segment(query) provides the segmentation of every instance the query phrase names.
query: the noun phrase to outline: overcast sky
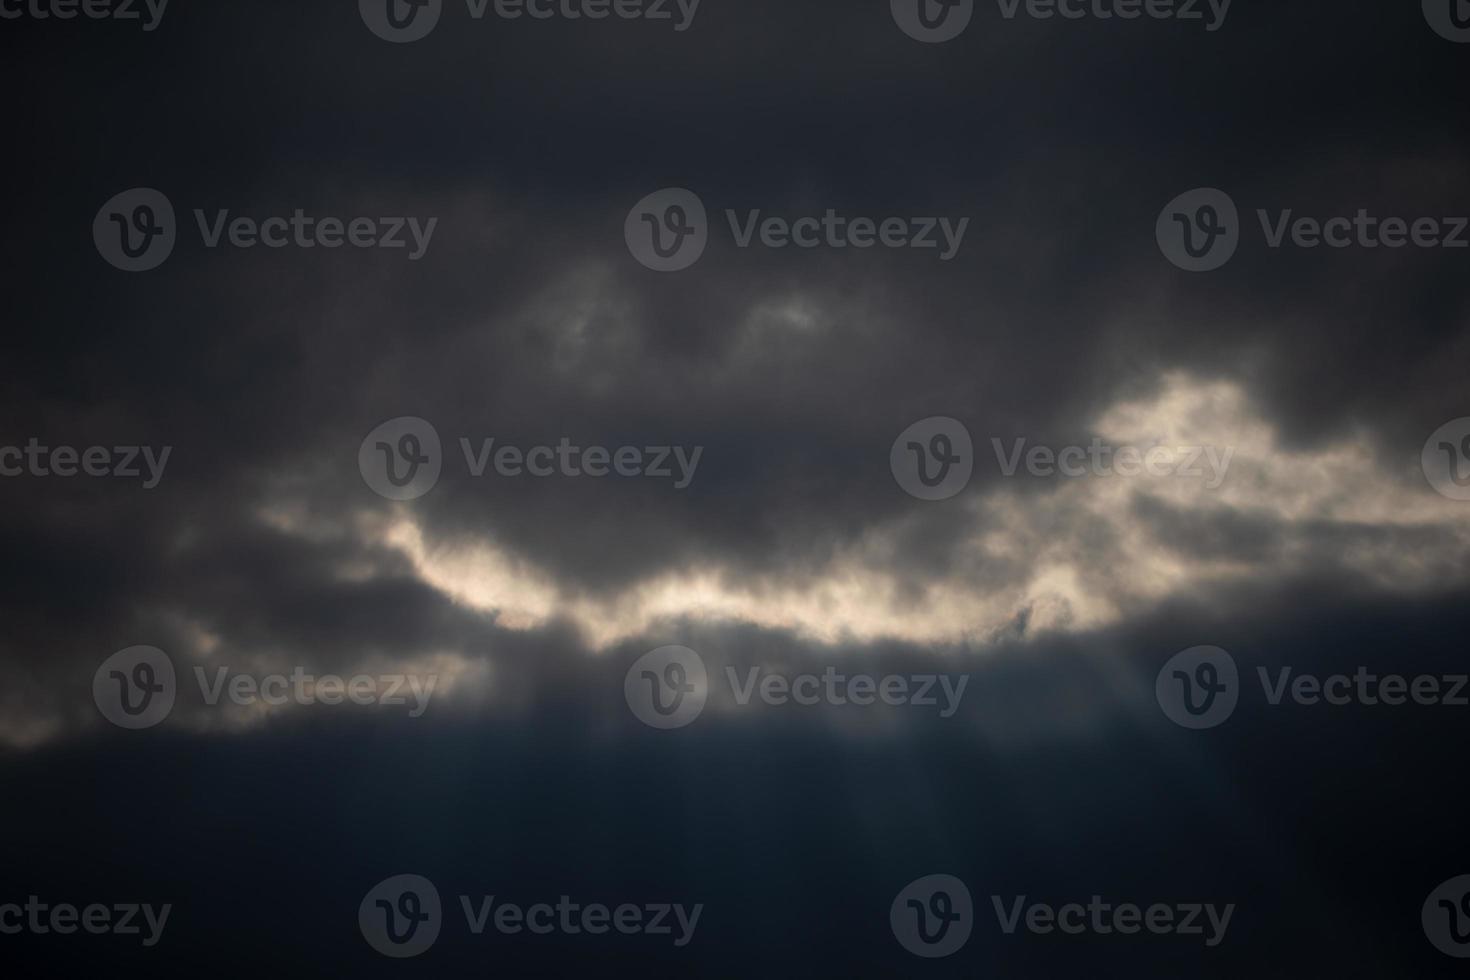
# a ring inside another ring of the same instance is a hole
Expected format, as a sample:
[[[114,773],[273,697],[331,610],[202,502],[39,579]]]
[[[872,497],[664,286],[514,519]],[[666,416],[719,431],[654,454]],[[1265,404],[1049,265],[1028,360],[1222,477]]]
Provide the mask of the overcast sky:
[[[0,771],[7,900],[174,901],[174,921],[156,950],[24,936],[26,955],[198,967],[240,941],[254,966],[269,948],[320,969],[557,972],[597,960],[655,975],[890,973],[1043,977],[1085,963],[1107,976],[1449,975],[1418,918],[1431,888],[1469,869],[1454,762],[1466,708],[1267,705],[1256,668],[1444,675],[1463,662],[1470,502],[1435,490],[1421,456],[1440,427],[1470,415],[1470,249],[1271,246],[1263,219],[1433,218],[1446,233],[1470,210],[1463,46],[1438,37],[1417,4],[1234,3],[1215,31],[1205,21],[1010,18],[980,2],[962,35],[940,44],[906,37],[886,3],[703,0],[684,31],[678,20],[476,19],[452,0],[428,37],[396,45],[373,35],[352,3],[173,3],[152,30],[121,21],[0,20],[11,178],[0,250],[7,299],[0,447],[139,447],[140,477],[21,473],[0,479],[4,542]],[[706,903],[701,931],[686,949],[610,941],[456,937],[408,964],[376,956],[356,929],[356,904],[376,881],[409,871],[435,879],[453,916],[458,894]],[[1135,902],[1236,902],[1235,923],[1218,949],[1173,938],[1007,936],[996,925],[990,895],[1085,901],[1094,894]],[[738,704],[722,686],[725,668],[969,676],[959,710]],[[207,704],[193,671],[436,676],[423,717],[384,707]],[[209,247],[200,220],[288,217],[413,219],[429,238],[404,248]],[[959,876],[975,896],[975,937],[943,961],[911,958],[888,930],[888,904],[906,883],[933,872]],[[1171,655],[1204,644],[1228,650],[1241,667],[1242,707],[1222,728],[1189,732],[1159,710],[1154,679]],[[709,708],[687,729],[654,732],[628,710],[624,676],[638,656],[673,643],[699,652],[712,676]],[[177,702],[163,725],[128,732],[99,713],[92,684],[104,659],[140,644],[164,650],[179,674]],[[133,188],[156,188],[174,209],[177,244],[158,268],[130,274],[101,257],[91,229],[106,201]],[[932,224],[940,248],[740,245],[735,221],[827,215]],[[1220,188],[1236,206],[1237,252],[1213,272],[1179,269],[1155,236],[1165,205],[1195,188]],[[684,187],[705,209],[706,250],[680,272],[646,268],[624,238],[641,199]],[[359,460],[377,426],[406,416],[429,422],[440,442],[433,488],[408,501],[376,493]],[[632,447],[671,475],[474,474],[463,448]],[[969,480],[944,500],[921,500],[895,470],[911,426],[942,416],[968,433]],[[1027,467],[1025,451],[1097,447],[1077,477]],[[1155,472],[1118,473],[1120,447],[1164,448]],[[141,447],[170,454],[151,488]]]

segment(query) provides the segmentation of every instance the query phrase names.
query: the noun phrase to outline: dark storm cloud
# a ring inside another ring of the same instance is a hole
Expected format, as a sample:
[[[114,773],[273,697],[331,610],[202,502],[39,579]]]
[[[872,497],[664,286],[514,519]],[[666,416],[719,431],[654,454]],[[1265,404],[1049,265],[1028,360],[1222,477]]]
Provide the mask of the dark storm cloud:
[[[25,481],[5,485],[20,571],[16,655],[54,665],[59,645],[85,664],[176,619],[196,620],[243,647],[279,647],[324,664],[373,650],[474,649],[485,639],[484,613],[456,609],[353,518],[384,509],[355,473],[357,443],[386,417],[430,418],[446,442],[446,476],[409,510],[431,545],[489,542],[570,597],[610,598],[640,583],[710,571],[735,584],[780,591],[845,573],[852,549],[876,548],[900,596],[943,586],[984,596],[1037,572],[1036,552],[1060,542],[1086,577],[1100,582],[1123,533],[1037,480],[1017,486],[1023,519],[958,504],[918,509],[886,472],[888,443],[914,419],[946,413],[970,426],[981,462],[968,501],[999,485],[988,438],[1085,443],[1095,418],[1121,400],[1157,397],[1168,370],[1238,386],[1293,453],[1364,440],[1385,482],[1397,482],[1428,431],[1462,411],[1451,361],[1464,351],[1465,292],[1455,253],[1268,250],[1254,227],[1254,207],[1413,216],[1470,212],[1449,52],[1413,12],[1369,12],[1304,61],[1286,55],[1320,39],[1323,4],[1276,12],[1241,6],[1219,35],[1169,25],[1005,22],[984,10],[966,36],[943,46],[916,45],[896,31],[884,6],[707,3],[688,33],[642,24],[513,24],[453,17],[423,43],[389,47],[367,33],[350,6],[181,7],[146,38],[25,23],[5,36],[16,69],[48,81],[16,135],[48,152],[15,159],[23,183],[4,250],[17,283],[6,436],[82,444],[118,439],[175,446],[169,476],[157,491]],[[264,217],[301,207],[315,214],[438,217],[429,253],[203,250],[193,229],[194,207]],[[736,250],[723,209],[794,215],[831,208],[851,214],[970,217],[961,253]],[[639,480],[469,480],[458,438],[523,444],[702,445],[705,454],[687,491]],[[1239,257],[1221,273],[1190,277],[1164,263],[1151,236],[1154,216],[1174,193],[1203,183],[1229,188],[1250,227]],[[164,188],[179,211],[186,237],[162,270],[128,277],[102,265],[85,233],[97,204],[134,184]],[[660,276],[633,263],[619,234],[626,211],[643,193],[678,184],[697,190],[711,210],[715,241],[694,269]],[[1197,513],[1143,497],[1128,513],[1185,555],[1270,563],[1292,521],[1250,513],[1250,501]],[[1010,533],[1033,551],[977,559],[965,542]],[[1403,553],[1431,530],[1367,530]],[[62,643],[52,613],[81,591]],[[285,508],[306,515],[283,531],[268,516]],[[1303,527],[1323,555],[1340,543]]]
[[[698,946],[684,952],[562,936],[542,944],[447,935],[419,966],[437,976],[568,975],[588,962],[628,975],[903,976],[914,969],[885,928],[891,898],[920,873],[960,875],[986,918],[991,899],[1239,902],[1230,942],[1215,950],[1110,937],[1004,937],[989,921],[932,976],[1434,976],[1445,967],[1416,921],[1425,894],[1467,864],[1455,767],[1463,707],[1268,705],[1254,687],[1257,671],[1462,673],[1468,512],[1426,486],[1418,455],[1430,431],[1463,414],[1470,300],[1462,251],[1267,248],[1254,211],[1413,217],[1470,214],[1461,51],[1426,29],[1418,4],[1236,3],[1220,32],[1174,22],[1006,21],[985,1],[965,35],[942,46],[910,41],[881,1],[704,0],[688,32],[649,22],[471,22],[456,1],[428,40],[389,46],[365,30],[353,3],[174,3],[155,32],[98,22],[0,21],[0,76],[9,82],[0,445],[172,447],[164,478],[0,478],[0,778],[1,900],[177,902],[153,971],[387,973],[351,916],[366,891],[390,873],[425,873],[446,895],[707,902]],[[723,211],[970,218],[954,260],[926,251],[735,248]],[[192,211],[439,219],[422,260],[398,250],[204,249]],[[433,673],[440,682],[422,718],[392,707],[204,705],[192,672]],[[469,477],[458,439],[521,445],[703,447],[694,480]],[[965,675],[958,711],[737,703],[724,671]],[[1227,479],[1005,476],[991,443],[1081,447],[1094,440],[1232,450]],[[99,205],[135,185],[164,190],[182,222],[179,246],[162,268],[130,276],[102,262],[89,233]],[[180,672],[180,703],[158,728],[124,733],[99,715],[90,687],[103,658],[135,643],[164,648]],[[630,206],[664,186],[693,189],[711,212],[712,242],[692,269],[659,275],[636,263],[621,235]],[[1229,650],[1250,693],[1222,727],[1186,732],[1161,713],[1154,682],[1170,656],[1202,643]],[[1199,185],[1229,191],[1246,236],[1230,265],[1206,275],[1174,269],[1153,238],[1165,202]],[[961,495],[936,504],[910,498],[889,473],[889,446],[913,421],[957,417],[974,437],[975,474]],[[717,684],[701,717],[675,733],[641,725],[623,694],[630,665],[666,643],[697,650]],[[359,443],[386,418],[430,419],[444,442],[444,474],[424,498],[391,505],[358,472]],[[29,976],[132,963],[120,946],[0,935],[2,961]]]

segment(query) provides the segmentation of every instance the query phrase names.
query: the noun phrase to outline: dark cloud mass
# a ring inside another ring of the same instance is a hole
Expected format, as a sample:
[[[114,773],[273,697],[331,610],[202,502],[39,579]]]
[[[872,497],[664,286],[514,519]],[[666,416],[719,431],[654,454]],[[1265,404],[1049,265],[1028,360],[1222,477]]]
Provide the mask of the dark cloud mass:
[[[171,3],[155,31],[112,20],[0,19],[0,69],[8,97],[0,447],[172,447],[160,477],[0,476],[0,798],[0,973],[68,977],[99,966],[175,974],[562,976],[586,969],[659,976],[1437,977],[1456,968],[1420,925],[1426,895],[1470,868],[1455,761],[1470,707],[1268,703],[1259,674],[1463,674],[1470,503],[1435,491],[1420,454],[1439,427],[1470,414],[1470,248],[1271,247],[1256,213],[1443,220],[1470,215],[1470,147],[1462,98],[1470,47],[1436,37],[1418,4],[1234,3],[1218,32],[1178,20],[1010,19],[979,0],[966,33],[941,45],[905,37],[884,1],[702,0],[688,31],[666,22],[472,19],[457,0],[423,41],[389,45],[366,29],[354,3]],[[687,947],[649,937],[467,933],[458,896],[705,905]],[[1226,939],[1002,931],[991,902],[1235,903]],[[960,249],[738,248],[725,213],[968,219]],[[429,676],[437,685],[421,718],[385,705],[208,704],[194,680],[217,672]],[[193,214],[434,219],[427,248],[206,248]],[[739,703],[726,673],[968,676],[958,708]],[[672,476],[472,476],[462,446],[694,449],[686,487]],[[354,917],[370,888],[397,873],[424,874],[445,898],[444,935],[423,957],[398,961],[374,953]],[[109,936],[7,933],[4,905],[33,895],[55,902],[173,902],[172,920],[156,948]],[[89,232],[103,202],[134,186],[163,190],[177,213],[178,244],[162,267],[131,275],[104,262]],[[1166,203],[1196,187],[1224,188],[1239,209],[1240,248],[1222,269],[1190,274],[1162,255],[1154,225]],[[915,959],[889,927],[889,905],[908,882],[939,872],[963,879],[974,898],[972,937],[954,956]],[[139,644],[165,650],[178,672],[178,700],[163,725],[133,732],[108,722],[92,691],[104,659]],[[709,246],[692,268],[661,274],[635,261],[622,231],[640,197],[682,186],[708,208]],[[1204,644],[1230,652],[1242,698],[1226,725],[1193,732],[1161,713],[1155,682],[1171,655]],[[623,684],[635,659],[670,644],[699,652],[710,694],[697,724],[667,732],[640,723]],[[948,500],[922,501],[895,478],[889,451],[905,428],[936,415],[956,419],[973,438],[969,484]],[[365,435],[404,415],[429,420],[442,442],[442,474],[426,496],[386,500],[358,468]],[[1034,469],[1025,452],[1094,445],[1168,448],[1169,474],[1123,475],[1115,456],[1075,478]]]

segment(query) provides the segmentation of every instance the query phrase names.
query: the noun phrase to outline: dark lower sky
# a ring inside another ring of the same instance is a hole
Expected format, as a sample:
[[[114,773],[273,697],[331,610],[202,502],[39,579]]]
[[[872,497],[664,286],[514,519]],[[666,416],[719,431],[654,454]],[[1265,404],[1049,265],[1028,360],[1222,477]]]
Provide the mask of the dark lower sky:
[[[1470,4],[1124,0],[331,0],[0,0],[0,76],[7,92],[0,430],[0,967],[10,976],[76,976],[97,967],[170,975],[972,977],[1433,977],[1458,975],[1470,950],[1470,873],[1458,763],[1467,730],[1470,549],[1470,134],[1464,107]]]

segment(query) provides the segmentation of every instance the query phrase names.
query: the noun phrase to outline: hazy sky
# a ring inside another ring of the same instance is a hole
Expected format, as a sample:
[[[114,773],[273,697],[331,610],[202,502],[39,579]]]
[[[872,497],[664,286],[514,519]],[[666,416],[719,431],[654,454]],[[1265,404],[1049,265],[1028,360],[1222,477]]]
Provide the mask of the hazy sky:
[[[1037,19],[979,2],[963,35],[938,45],[906,37],[885,3],[702,0],[686,31],[674,21],[474,18],[453,0],[425,39],[392,45],[371,34],[352,3],[174,3],[152,30],[115,21],[0,20],[11,173],[0,255],[7,297],[0,446],[171,447],[160,480],[24,474],[0,478],[4,542],[0,767],[8,841],[42,845],[40,858],[1,848],[20,897],[178,902],[169,938],[139,963],[198,966],[234,932],[320,968],[387,969],[355,931],[357,899],[391,873],[437,874],[447,906],[461,893],[707,902],[700,936],[684,951],[595,944],[450,945],[403,966],[468,976],[513,963],[521,976],[600,958],[651,975],[720,975],[723,963],[772,975],[933,968],[933,975],[1046,977],[1082,962],[1109,976],[1435,975],[1455,963],[1424,942],[1418,908],[1433,886],[1470,868],[1452,787],[1464,708],[1247,708],[1214,733],[1171,726],[1154,701],[1155,675],[1172,654],[1204,643],[1228,649],[1251,679],[1257,667],[1444,674],[1463,662],[1470,503],[1434,491],[1420,461],[1430,434],[1470,412],[1470,249],[1271,246],[1263,218],[1470,216],[1463,46],[1436,37],[1417,4],[1233,3],[1224,22]],[[623,675],[637,656],[671,643],[696,649],[711,668],[968,674],[966,701],[952,719],[901,710],[743,708],[723,696],[687,731],[650,732],[627,710]],[[1219,947],[1004,936],[989,895],[1085,900],[1096,893],[1134,901],[1236,901],[1232,940]],[[435,674],[435,701],[422,718],[349,706],[204,704],[192,671]],[[732,219],[826,215],[968,221],[958,249],[739,246]],[[425,248],[208,247],[199,220],[293,216],[435,220]],[[887,930],[888,903],[906,882],[940,871],[966,880],[976,900],[976,939],[944,961],[908,958]],[[182,678],[172,716],[147,733],[109,726],[93,701],[93,676],[107,656],[138,644],[166,650]],[[460,444],[668,449],[672,477],[472,475]],[[130,275],[102,261],[90,230],[104,201],[140,186],[160,190],[176,211],[177,245],[160,268]],[[1162,255],[1154,227],[1171,199],[1201,186],[1223,189],[1239,209],[1237,254],[1215,272],[1184,272]],[[657,273],[636,261],[623,236],[630,209],[662,188],[688,188],[707,210],[708,247],[689,269]],[[442,442],[438,483],[416,500],[388,501],[365,482],[358,453],[375,426],[406,415],[429,421]],[[972,438],[969,483],[945,501],[907,494],[889,464],[899,434],[933,416],[957,420]],[[1163,475],[1005,473],[1015,451],[1095,445],[1168,448]],[[264,877],[221,890],[197,870],[195,845],[232,879]],[[700,453],[682,488],[674,449]],[[63,955],[114,957],[106,943]]]

